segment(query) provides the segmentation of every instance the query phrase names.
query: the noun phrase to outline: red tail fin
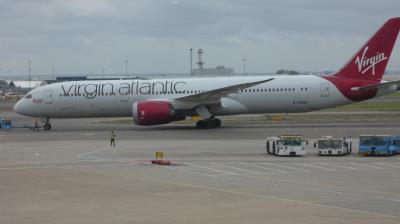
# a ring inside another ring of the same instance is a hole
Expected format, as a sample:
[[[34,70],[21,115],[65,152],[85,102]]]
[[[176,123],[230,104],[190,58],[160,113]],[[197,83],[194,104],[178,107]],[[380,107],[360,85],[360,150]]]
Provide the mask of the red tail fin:
[[[400,17],[390,19],[376,32],[358,52],[336,75],[336,76],[360,79],[381,80],[392,51],[393,47],[398,35],[400,27]]]

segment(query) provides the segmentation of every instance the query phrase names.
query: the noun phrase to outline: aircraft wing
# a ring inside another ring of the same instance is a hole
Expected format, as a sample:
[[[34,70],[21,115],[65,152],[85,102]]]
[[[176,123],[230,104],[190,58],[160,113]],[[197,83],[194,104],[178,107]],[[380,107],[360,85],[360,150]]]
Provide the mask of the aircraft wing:
[[[392,85],[396,85],[400,84],[400,80],[396,80],[394,81],[390,81],[376,84],[360,87],[352,87],[351,90],[354,91],[366,91],[374,89],[384,88]]]
[[[212,90],[187,96],[176,98],[175,97],[174,101],[186,102],[195,103],[197,102],[202,103],[213,103],[220,100],[222,97],[226,97],[230,94],[235,93],[241,90],[264,83],[268,82],[273,80],[275,78],[271,78],[269,79],[253,82],[243,83],[229,86]]]

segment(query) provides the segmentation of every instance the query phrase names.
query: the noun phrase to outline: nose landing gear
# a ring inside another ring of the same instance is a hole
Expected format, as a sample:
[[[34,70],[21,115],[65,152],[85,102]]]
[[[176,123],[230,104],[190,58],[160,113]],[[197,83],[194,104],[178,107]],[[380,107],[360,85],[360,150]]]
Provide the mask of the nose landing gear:
[[[48,124],[44,124],[43,128],[45,129],[43,130],[50,130],[51,129],[51,125],[47,123]]]
[[[44,130],[51,130],[50,119],[51,118],[47,117],[41,121],[45,124],[43,126]]]

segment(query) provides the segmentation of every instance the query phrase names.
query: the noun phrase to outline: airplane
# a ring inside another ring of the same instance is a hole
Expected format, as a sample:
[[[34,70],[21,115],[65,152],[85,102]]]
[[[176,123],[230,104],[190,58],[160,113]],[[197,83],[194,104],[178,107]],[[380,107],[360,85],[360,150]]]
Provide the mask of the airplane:
[[[50,118],[126,117],[132,116],[135,124],[140,125],[158,125],[185,119],[191,116],[198,116],[202,118],[196,122],[196,128],[215,128],[221,126],[221,121],[215,116],[245,114],[282,113],[300,113],[335,107],[365,100],[391,93],[400,90],[400,80],[390,81],[381,80],[399,32],[400,24],[400,17],[388,19],[383,25],[337,73],[326,76],[304,75],[285,75],[189,78],[162,79],[142,80],[138,79],[126,80],[99,80],[73,81],[50,84],[33,89],[14,105],[14,111],[22,115],[43,118],[45,131],[51,129]]]

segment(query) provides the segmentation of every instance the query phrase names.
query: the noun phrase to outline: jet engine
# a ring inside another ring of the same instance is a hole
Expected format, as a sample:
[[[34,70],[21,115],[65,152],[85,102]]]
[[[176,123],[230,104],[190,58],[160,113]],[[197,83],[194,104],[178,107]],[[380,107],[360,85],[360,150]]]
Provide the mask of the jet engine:
[[[182,120],[186,119],[184,115],[178,115],[178,114],[170,103],[162,101],[141,101],[134,103],[132,109],[133,117],[135,124],[140,125],[154,125],[165,124],[173,121]]]

